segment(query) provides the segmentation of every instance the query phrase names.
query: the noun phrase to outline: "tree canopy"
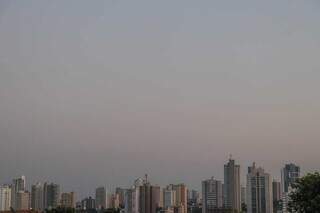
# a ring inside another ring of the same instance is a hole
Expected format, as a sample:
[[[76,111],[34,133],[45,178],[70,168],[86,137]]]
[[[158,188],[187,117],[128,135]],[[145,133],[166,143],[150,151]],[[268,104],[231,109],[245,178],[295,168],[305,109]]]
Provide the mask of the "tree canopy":
[[[290,212],[301,213],[320,213],[320,174],[317,172],[313,173],[310,173],[303,177],[299,179],[293,184],[292,185],[292,191],[289,195],[288,211]]]

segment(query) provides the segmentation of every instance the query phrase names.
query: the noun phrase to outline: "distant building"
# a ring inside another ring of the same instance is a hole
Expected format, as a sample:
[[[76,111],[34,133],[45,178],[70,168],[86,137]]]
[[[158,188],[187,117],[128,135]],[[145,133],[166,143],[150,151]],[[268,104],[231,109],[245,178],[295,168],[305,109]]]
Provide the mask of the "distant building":
[[[119,206],[124,206],[125,202],[125,191],[127,190],[119,187],[117,187],[115,191],[118,196],[119,202]]]
[[[91,210],[96,209],[95,201],[96,200],[91,197],[89,197],[84,199],[81,201],[81,206],[82,210]]]
[[[176,199],[175,197],[176,202],[175,206],[178,207],[182,207],[184,213],[187,213],[187,192],[187,188],[185,184],[169,184],[171,185],[167,186],[167,189],[172,190],[174,190],[176,194]]]
[[[189,191],[188,192],[188,202],[190,202],[196,204],[199,202],[200,196],[198,191],[196,190],[191,190]]]
[[[34,185],[32,185],[31,190],[31,208],[36,211],[43,211],[44,209],[44,194],[43,185],[39,182]]]
[[[246,204],[246,187],[245,186],[241,186],[241,204]]]
[[[96,189],[95,196],[96,208],[99,209],[103,209],[108,208],[108,195],[106,187],[99,187]]]
[[[224,204],[226,208],[235,210],[240,211],[241,207],[241,203],[240,202],[241,198],[240,185],[240,166],[235,164],[235,160],[234,160],[230,158],[227,164],[224,165],[224,193],[223,191],[224,197]]]
[[[1,185],[0,188],[0,211],[8,211],[10,210],[11,202],[11,187],[8,185]]]
[[[146,181],[143,185],[139,187],[139,213],[156,213],[157,208],[160,206],[160,187],[158,186],[154,186],[149,183]]]
[[[281,171],[281,176],[282,192],[288,193],[290,185],[294,183],[300,176],[300,167],[292,163],[288,164],[286,164],[284,168]]]
[[[62,193],[61,196],[61,203],[60,201],[61,207],[68,208],[75,208],[76,206],[75,202],[76,202],[75,194],[74,192],[71,192],[67,193]]]
[[[282,196],[282,201],[283,213],[286,213],[287,211],[287,205],[289,201],[289,194],[291,191],[292,190],[291,185],[296,182],[299,177],[300,179],[300,167],[292,163],[288,164],[285,164],[284,168],[282,168],[281,173],[281,181],[282,193],[281,198]]]
[[[276,213],[281,210],[280,206],[281,207],[280,203],[282,199],[281,196],[281,186],[280,182],[279,182],[275,180],[273,180],[272,185],[272,189],[273,205],[273,212]]]
[[[57,208],[59,206],[60,202],[60,186],[57,184],[52,183],[48,184],[49,183],[44,183],[44,208],[47,209]]]
[[[13,181],[11,189],[11,206],[12,208],[17,209],[17,200],[18,192],[22,191],[22,192],[26,191],[26,180],[25,176],[22,176],[15,179],[13,179]]]
[[[168,189],[165,189],[162,191],[163,195],[163,208],[165,209],[174,207],[176,203],[176,191]]]
[[[125,191],[125,213],[139,213],[139,200],[140,190],[140,186],[143,186],[144,183],[142,179],[140,178],[139,178],[134,181],[134,184],[132,188]]]
[[[258,168],[257,169],[254,162],[252,166],[248,168],[247,181],[247,212],[250,213],[269,213],[273,212],[272,193],[272,187],[270,175],[267,173],[265,173],[264,169],[260,167]]]
[[[111,208],[115,208],[116,209],[120,208],[120,198],[119,194],[118,194],[114,193],[116,194],[111,194],[110,199],[110,203],[109,207]]]
[[[213,177],[210,179],[202,181],[202,213],[208,213],[213,211],[216,209],[222,208],[223,206],[222,184],[221,181],[217,180],[216,180]]]
[[[20,191],[17,193],[16,200],[16,210],[28,210],[30,209],[29,202],[30,197],[30,193],[26,191]]]

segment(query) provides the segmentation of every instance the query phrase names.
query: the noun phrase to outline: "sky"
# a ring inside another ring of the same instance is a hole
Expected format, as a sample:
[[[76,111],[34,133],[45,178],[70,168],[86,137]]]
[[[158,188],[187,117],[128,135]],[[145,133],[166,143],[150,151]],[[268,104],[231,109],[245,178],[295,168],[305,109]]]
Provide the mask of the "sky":
[[[219,1],[169,1],[118,1],[114,0],[102,1],[27,1],[1,0],[0,8],[0,183],[10,182],[12,178],[24,174],[29,185],[38,181],[51,181],[61,184],[63,191],[75,190],[81,196],[92,195],[96,186],[104,185],[111,189],[117,186],[128,187],[133,184],[134,179],[148,174],[152,183],[163,185],[184,182],[191,188],[200,189],[201,180],[213,177],[223,180],[223,164],[227,162],[230,154],[241,166],[242,184],[248,167],[254,161],[279,180],[281,167],[290,162],[300,165],[303,173],[320,169],[320,92],[320,4],[319,0]]]

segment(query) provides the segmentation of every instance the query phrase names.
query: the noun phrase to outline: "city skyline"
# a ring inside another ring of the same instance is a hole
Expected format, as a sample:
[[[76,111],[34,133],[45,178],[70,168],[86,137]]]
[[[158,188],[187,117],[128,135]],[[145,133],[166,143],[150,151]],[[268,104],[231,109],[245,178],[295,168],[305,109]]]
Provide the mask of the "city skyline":
[[[79,211],[101,210],[106,208],[123,209],[124,213],[156,213],[160,208],[165,212],[170,212],[177,211],[181,213],[193,212],[192,208],[196,208],[203,213],[218,212],[228,212],[233,209],[239,212],[245,205],[249,213],[260,212],[270,213],[274,212],[277,213],[280,208],[282,213],[287,213],[286,208],[292,185],[301,177],[300,170],[300,166],[292,163],[283,165],[281,182],[277,182],[270,174],[265,171],[263,167],[256,167],[255,161],[247,168],[246,183],[245,187],[239,185],[239,171],[241,167],[230,155],[229,161],[224,165],[224,182],[213,177],[201,181],[201,198],[198,192],[183,183],[171,183],[165,186],[161,186],[152,182],[146,173],[143,180],[142,178],[135,179],[130,187],[117,186],[115,190],[111,191],[100,185],[95,191],[95,197],[87,195],[83,198],[79,198],[74,191],[70,192],[63,190],[59,184],[45,182],[43,185],[39,182],[32,184],[31,191],[28,190],[26,176],[14,177],[11,184],[0,184],[0,209],[5,210],[9,210],[9,205],[17,210],[27,210],[30,208],[41,211],[48,209],[61,207],[66,208],[73,208]]]
[[[212,176],[221,181],[224,177],[223,167],[231,153],[241,167],[240,183],[245,185],[246,169],[254,161],[280,182],[281,178],[280,170],[287,162],[301,166],[301,174],[313,171],[320,170],[318,149],[320,150],[318,128],[320,124],[320,66],[318,58],[320,54],[319,2],[292,0],[260,2],[245,0],[238,2],[222,2],[162,1],[151,3],[147,0],[135,2],[104,1],[99,2],[77,0],[65,2],[1,0],[0,5],[0,165],[1,181],[7,182],[23,174],[28,178],[27,184],[47,181],[60,184],[67,192],[76,191],[79,196],[91,194],[94,198],[94,189],[99,186],[105,186],[112,189],[118,186],[130,186],[133,179],[147,173],[155,183],[162,185],[170,183],[184,183],[191,188],[200,190],[202,181]]]

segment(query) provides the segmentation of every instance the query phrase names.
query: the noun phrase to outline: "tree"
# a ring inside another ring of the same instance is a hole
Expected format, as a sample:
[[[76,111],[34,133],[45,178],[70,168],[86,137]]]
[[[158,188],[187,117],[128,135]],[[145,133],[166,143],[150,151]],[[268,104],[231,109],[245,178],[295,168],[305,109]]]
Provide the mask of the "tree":
[[[313,173],[310,173],[303,177],[297,180],[291,187],[292,187],[292,191],[289,195],[288,210],[289,212],[302,213],[320,213],[320,174],[317,172]]]

